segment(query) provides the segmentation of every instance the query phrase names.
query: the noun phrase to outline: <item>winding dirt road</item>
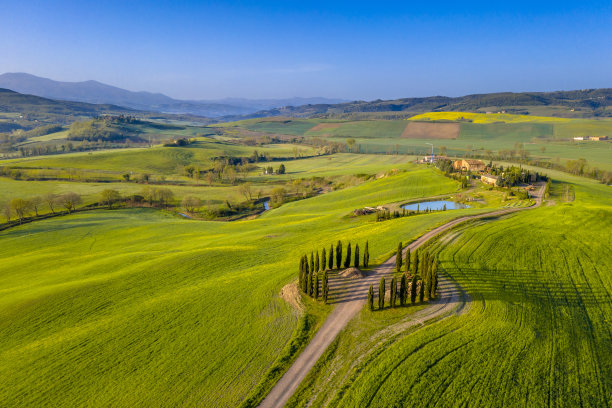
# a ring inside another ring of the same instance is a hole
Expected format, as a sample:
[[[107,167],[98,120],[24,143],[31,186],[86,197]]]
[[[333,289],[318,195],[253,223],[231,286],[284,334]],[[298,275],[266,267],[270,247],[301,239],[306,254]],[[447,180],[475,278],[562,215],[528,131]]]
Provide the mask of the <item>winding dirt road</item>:
[[[336,300],[337,305],[311,341],[288,370],[281,378],[261,403],[259,408],[278,408],[283,407],[318,360],[340,332],[362,309],[367,301],[368,290],[370,285],[376,286],[382,277],[391,276],[395,267],[395,255],[375,269],[367,276],[359,280],[337,279],[330,281],[330,292]],[[438,301],[433,302],[426,308],[416,313],[413,319],[407,323],[406,328],[462,309],[464,302],[464,297],[460,289],[444,277],[440,276]],[[429,240],[461,223],[471,220],[490,217],[494,217],[541,206],[544,185],[541,186],[533,197],[535,201],[535,205],[528,207],[504,209],[477,215],[460,217],[425,233],[404,249],[403,254],[409,249],[414,251]]]

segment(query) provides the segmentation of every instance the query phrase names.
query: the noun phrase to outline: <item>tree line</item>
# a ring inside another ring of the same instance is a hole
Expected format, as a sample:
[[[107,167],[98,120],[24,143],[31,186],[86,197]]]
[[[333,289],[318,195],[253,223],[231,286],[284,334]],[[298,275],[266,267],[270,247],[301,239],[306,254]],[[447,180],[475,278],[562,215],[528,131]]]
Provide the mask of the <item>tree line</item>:
[[[379,222],[397,218],[422,214],[434,212],[436,210],[432,210],[429,208],[425,208],[427,209],[421,211],[417,203],[417,207],[416,211],[411,210],[407,210],[404,208],[401,209],[401,211],[397,210],[391,211],[387,209],[383,210],[376,210],[376,221]],[[446,205],[444,205],[442,209],[436,211],[447,211]]]
[[[402,256],[403,245],[400,241],[397,248],[395,271],[401,274],[398,287],[398,277],[394,276],[390,283],[389,307],[395,308],[399,302],[400,307],[410,304],[422,303],[426,299],[431,300],[436,297],[438,288],[438,273],[439,263],[436,257],[426,251],[418,250],[412,253],[408,247],[404,256]],[[385,309],[386,279],[381,277],[378,290],[378,298],[377,300],[378,310]],[[375,310],[375,297],[373,285],[370,285],[368,293],[368,306],[371,311]]]
[[[369,244],[366,240],[362,256],[360,252],[359,244],[355,244],[353,252],[349,241],[346,247],[346,251],[343,250],[343,243],[339,240],[336,245],[330,244],[329,251],[324,248],[319,253],[319,250],[310,253],[309,257],[306,253],[300,258],[298,280],[298,288],[305,294],[317,300],[320,296],[325,304],[327,302],[329,294],[329,281],[328,270],[347,268],[353,266],[358,269],[361,265],[366,268],[369,266]]]

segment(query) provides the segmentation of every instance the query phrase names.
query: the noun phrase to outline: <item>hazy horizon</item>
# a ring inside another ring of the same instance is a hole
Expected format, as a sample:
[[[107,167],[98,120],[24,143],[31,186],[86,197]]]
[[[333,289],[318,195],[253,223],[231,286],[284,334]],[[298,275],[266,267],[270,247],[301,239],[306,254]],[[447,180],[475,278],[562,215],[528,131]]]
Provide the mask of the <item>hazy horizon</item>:
[[[612,55],[608,52],[612,35],[612,6],[605,2],[586,5],[567,2],[492,4],[473,2],[469,4],[438,3],[435,10],[422,4],[345,2],[278,3],[274,2],[213,4],[157,2],[106,3],[61,1],[51,5],[28,2],[3,6],[4,23],[0,28],[0,72],[22,72],[59,81],[74,82],[93,80],[128,90],[162,93],[176,99],[205,100],[231,98],[270,99],[304,97],[320,97],[353,100],[369,100],[440,95],[449,96],[496,92],[539,92],[610,87],[612,83]]]

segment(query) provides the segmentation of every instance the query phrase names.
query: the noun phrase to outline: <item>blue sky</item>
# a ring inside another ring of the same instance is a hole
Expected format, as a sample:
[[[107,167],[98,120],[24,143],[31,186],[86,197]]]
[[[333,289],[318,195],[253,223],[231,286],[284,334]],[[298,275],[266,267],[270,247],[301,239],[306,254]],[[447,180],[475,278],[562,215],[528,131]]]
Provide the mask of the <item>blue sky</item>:
[[[127,89],[160,92],[176,98],[205,99],[228,97],[268,98],[302,96],[320,96],[367,100],[430,95],[456,95],[501,91],[536,91],[612,87],[612,2],[558,1],[466,2],[304,1],[200,2],[154,1],[65,1],[41,2],[0,0],[0,72],[26,72],[63,81],[96,80]]]

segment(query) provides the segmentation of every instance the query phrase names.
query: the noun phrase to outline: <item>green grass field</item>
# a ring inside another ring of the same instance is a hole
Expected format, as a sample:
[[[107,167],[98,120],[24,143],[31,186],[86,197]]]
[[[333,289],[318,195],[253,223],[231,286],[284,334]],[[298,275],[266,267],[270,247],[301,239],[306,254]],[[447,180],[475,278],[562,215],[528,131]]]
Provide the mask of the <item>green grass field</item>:
[[[612,119],[573,119],[525,115],[470,113],[466,112],[435,112],[413,116],[410,120],[449,121],[460,121],[460,131],[458,139],[439,139],[401,138],[402,133],[409,120],[337,120],[308,119],[273,121],[266,119],[252,119],[225,125],[273,133],[297,135],[307,137],[322,137],[334,142],[345,143],[348,138],[356,139],[355,152],[383,154],[399,153],[404,154],[425,154],[432,148],[427,143],[434,143],[437,154],[442,146],[446,147],[448,154],[456,156],[485,155],[487,151],[496,152],[502,150],[515,149],[517,143],[523,144],[531,157],[564,163],[568,160],[584,158],[593,166],[606,170],[612,169],[609,157],[612,147],[611,142],[573,142],[572,138],[578,136],[612,136]]]
[[[0,303],[0,376],[5,380],[0,395],[4,406],[159,405],[233,406],[239,403],[256,385],[289,340],[297,322],[297,317],[278,295],[281,287],[295,277],[294,262],[300,254],[342,239],[363,242],[369,238],[372,259],[383,259],[400,236],[413,236],[458,214],[447,212],[378,223],[362,217],[352,219],[344,217],[354,208],[455,191],[457,184],[427,168],[411,166],[410,171],[280,207],[255,220],[226,223],[179,220],[152,210],[97,211],[39,222],[1,232]]]
[[[373,313],[367,311],[343,333],[320,367],[301,388],[290,405],[302,406],[309,400],[315,406],[361,407],[416,406],[475,406],[498,407],[517,406],[608,407],[612,393],[612,274],[612,257],[610,231],[612,227],[612,198],[610,188],[584,179],[557,174],[564,183],[570,183],[575,190],[575,201],[563,203],[517,214],[501,220],[473,223],[456,229],[432,247],[438,253],[444,270],[468,292],[470,299],[467,313],[388,337],[382,346],[367,337]],[[553,195],[552,201],[560,201],[560,197]]]

